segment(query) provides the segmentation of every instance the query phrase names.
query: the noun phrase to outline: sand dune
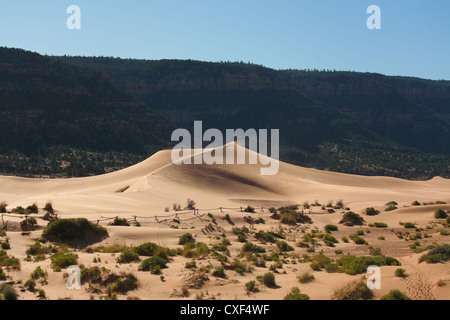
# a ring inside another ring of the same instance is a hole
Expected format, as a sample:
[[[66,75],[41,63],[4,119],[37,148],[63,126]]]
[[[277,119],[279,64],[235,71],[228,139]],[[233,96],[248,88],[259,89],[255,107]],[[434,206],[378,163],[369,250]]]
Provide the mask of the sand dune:
[[[438,281],[450,282],[447,264],[434,265],[418,264],[418,254],[413,254],[407,241],[398,239],[393,231],[405,231],[400,222],[413,222],[424,228],[433,224],[433,213],[438,207],[449,211],[450,205],[410,206],[412,201],[450,201],[450,181],[439,177],[426,181],[410,181],[387,177],[368,177],[330,172],[300,167],[280,162],[278,175],[264,177],[260,173],[261,165],[240,164],[206,165],[172,164],[170,150],[164,150],[136,165],[119,171],[99,176],[74,179],[31,179],[0,176],[0,201],[8,202],[8,210],[20,205],[25,207],[36,202],[41,209],[49,199],[61,217],[85,217],[93,221],[107,217],[139,217],[142,227],[108,227],[109,237],[98,245],[106,246],[116,244],[134,246],[150,241],[171,248],[178,246],[178,237],[190,229],[197,240],[211,245],[225,232],[232,242],[230,247],[231,257],[237,257],[242,245],[231,231],[233,226],[249,225],[239,207],[250,205],[266,208],[263,212],[258,209],[255,218],[262,217],[266,222],[253,230],[279,231],[279,221],[270,218],[267,208],[271,206],[278,207],[288,203],[319,202],[342,199],[351,210],[362,214],[365,207],[374,207],[382,212],[376,216],[364,216],[366,223],[365,227],[348,227],[339,225],[339,231],[333,234],[338,240],[360,228],[368,229],[367,224],[377,222],[388,223],[389,229],[370,228],[371,232],[365,235],[371,246],[380,248],[384,254],[398,258],[410,276],[406,280],[393,276],[396,267],[382,267],[383,289],[374,293],[378,298],[392,289],[400,289],[416,299],[450,299],[448,287],[435,286]],[[248,296],[243,288],[245,283],[266,272],[268,268],[256,267],[253,273],[242,275],[229,272],[226,280],[209,276],[210,280],[201,289],[191,290],[190,299],[207,294],[217,299],[282,299],[294,285],[313,299],[330,299],[334,289],[361,277],[338,273],[314,272],[316,279],[312,284],[299,284],[295,277],[310,270],[309,264],[285,263],[277,281],[278,287],[274,289],[260,287],[260,292]],[[107,253],[95,253],[108,267],[118,271],[133,271],[140,280],[140,288],[130,293],[143,299],[181,299],[179,293],[190,271],[184,267],[189,258],[175,257],[163,274],[166,281],[137,270],[137,265],[117,265],[114,255]],[[292,246],[304,235],[301,231],[320,230],[327,224],[338,224],[342,217],[341,212],[329,214],[317,207],[313,207],[313,225],[283,227]],[[196,218],[192,213],[174,229],[170,218],[163,223],[154,216],[175,215],[175,211],[165,212],[165,208],[177,202],[183,207],[187,198],[194,199],[204,218]],[[44,287],[52,299],[64,297],[87,299],[91,295],[83,291],[68,292],[60,275],[50,272],[48,285]],[[11,252],[20,259],[26,259],[25,249],[38,239],[46,221],[39,221],[40,229],[25,237],[18,232],[7,232],[13,247]],[[368,247],[340,241],[336,247],[320,246],[327,256],[338,258],[334,250],[339,249],[345,254],[368,255]],[[37,263],[23,261],[22,270],[12,273],[15,280],[25,280]],[[432,238],[423,241],[422,246],[436,243],[448,243],[447,238],[438,234],[437,230],[431,229]],[[204,215],[210,210],[217,219],[215,232],[205,232],[204,227],[214,221]],[[198,265],[210,268],[220,265],[215,259],[199,259]],[[79,251],[80,263],[92,265],[93,255]],[[384,213],[385,203],[392,200],[399,202],[398,210]],[[295,254],[299,257],[307,253],[305,248],[295,248]],[[39,263],[44,269],[51,270],[49,259]],[[23,218],[7,214],[7,220],[18,222]],[[30,292],[24,292],[20,298],[30,299],[34,297]],[[223,220],[225,213],[230,215],[234,225]],[[276,250],[276,245],[267,243],[267,250]],[[124,192],[116,191],[128,186]],[[219,207],[229,208],[222,212]]]

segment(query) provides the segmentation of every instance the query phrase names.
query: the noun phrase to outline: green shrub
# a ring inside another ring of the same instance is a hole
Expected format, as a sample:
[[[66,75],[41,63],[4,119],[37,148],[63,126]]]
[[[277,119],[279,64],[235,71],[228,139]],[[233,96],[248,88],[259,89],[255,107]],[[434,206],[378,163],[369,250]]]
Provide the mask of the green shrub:
[[[328,263],[330,264],[326,264],[324,270],[328,273],[335,273],[339,271],[339,266],[337,264],[333,263]]]
[[[350,211],[346,213],[345,213],[342,220],[338,223],[341,224],[343,224],[347,226],[360,225],[361,225],[364,223],[364,219],[359,215],[351,211]]]
[[[412,202],[411,205],[414,206],[420,206],[421,205],[420,202],[419,202],[416,200]]]
[[[6,250],[10,250],[10,243],[7,241],[3,242],[1,242],[1,249]]]
[[[247,237],[243,234],[238,234],[238,241],[242,243],[245,243],[247,241]]]
[[[281,252],[287,252],[294,251],[294,248],[290,245],[284,241],[277,241],[276,244],[278,248]]]
[[[310,299],[310,297],[308,295],[300,293],[300,289],[297,287],[293,287],[291,290],[291,292],[285,296],[283,300],[303,300],[305,301]]]
[[[47,276],[47,272],[43,270],[42,270],[40,266],[38,266],[30,275],[31,278],[35,280],[37,280],[41,278],[46,278]]]
[[[9,269],[15,269],[17,270],[21,268],[20,260],[16,258],[13,255],[12,257],[8,256],[7,252],[3,250],[0,250],[0,267],[5,267]]]
[[[406,277],[406,270],[401,268],[397,268],[399,269],[396,269],[394,273],[396,277],[400,277],[402,278]]]
[[[6,207],[7,207],[7,203],[5,201],[1,201],[3,202],[0,202],[0,213],[5,213],[7,212]]]
[[[137,253],[138,255],[143,256],[149,256],[147,257],[154,256],[158,256],[162,258],[167,260],[169,255],[170,255],[169,249],[160,246],[154,243],[148,242],[140,245],[134,248],[133,251]]]
[[[107,292],[110,297],[113,293],[119,293],[124,294],[128,292],[129,291],[136,289],[138,286],[138,279],[134,276],[135,275],[122,273],[119,278],[114,281],[114,283],[107,288]]]
[[[256,290],[256,281],[252,280],[248,282],[245,285],[245,290],[249,292],[255,292]]]
[[[246,206],[248,207],[244,209],[244,212],[255,213],[255,209],[253,207],[249,206]]]
[[[334,247],[334,244],[339,242],[338,241],[335,237],[334,237],[329,234],[325,234],[323,237],[323,239],[324,243],[331,247]]]
[[[49,201],[45,204],[44,209],[44,210],[50,213],[54,213],[54,208],[53,210],[52,202]]]
[[[186,262],[185,267],[188,269],[193,269],[197,268],[196,261],[189,261],[191,262]]]
[[[438,219],[445,219],[449,216],[448,215],[445,211],[441,209],[437,209],[435,212],[435,218]]]
[[[21,228],[23,231],[27,231],[34,230],[34,226],[37,224],[37,220],[33,217],[27,217],[27,218],[21,221],[20,224]]]
[[[333,231],[338,231],[338,227],[334,225],[326,225],[324,228],[327,233],[331,233]]]
[[[415,224],[410,222],[407,222],[402,225],[406,228],[415,228],[416,226]]]
[[[374,223],[375,227],[380,228],[386,228],[389,226],[385,223],[380,222],[376,222]]]
[[[122,264],[125,263],[129,263],[136,262],[140,261],[139,254],[135,252],[128,250],[126,250],[121,253],[121,255],[117,258],[117,262]]]
[[[43,237],[48,240],[58,242],[63,242],[77,240],[83,240],[91,236],[97,236],[102,237],[108,235],[107,230],[103,227],[90,222],[84,218],[77,218],[75,219],[61,219],[50,222],[44,230],[42,234]]]
[[[26,210],[30,212],[31,213],[38,213],[38,207],[36,203],[33,203],[33,204],[27,207]]]
[[[380,213],[379,210],[374,209],[373,207],[370,207],[365,209],[365,213],[368,215],[378,215]]]
[[[396,289],[394,290],[392,290],[387,294],[381,297],[380,300],[411,300],[407,295]]]
[[[11,285],[7,284],[0,284],[0,292],[3,296],[5,301],[6,300],[17,300],[18,295],[15,290]]]
[[[364,281],[358,280],[360,281],[355,281],[350,283],[339,289],[335,290],[332,298],[335,300],[371,300],[374,296],[371,290],[367,286],[367,285]]]
[[[115,217],[112,223],[110,224],[113,226],[130,226],[129,221],[128,223],[127,219],[123,218]]]
[[[357,236],[353,238],[354,243],[358,245],[364,245],[368,242],[364,241],[366,240],[358,236]]]
[[[429,264],[433,264],[448,261],[450,258],[450,247],[449,243],[444,245],[435,247],[425,254],[419,259],[419,263],[424,261]]]
[[[395,210],[399,209],[398,208],[397,206],[391,205],[392,206],[388,206],[385,210],[387,212]]]
[[[241,251],[243,253],[251,252],[256,253],[263,253],[267,251],[262,247],[256,245],[250,242],[247,242],[242,246]]]
[[[264,243],[267,242],[275,243],[277,241],[274,235],[270,233],[260,230],[257,234],[255,234],[256,239],[257,239]]]
[[[217,267],[213,272],[213,276],[221,278],[226,278],[225,269],[221,266],[219,267]]]
[[[180,235],[179,242],[177,242],[181,245],[183,245],[190,242],[195,243],[195,240],[191,233],[187,233],[185,234],[181,236]]]
[[[57,252],[50,257],[51,261],[52,268],[55,270],[58,270],[69,267],[69,266],[78,264],[77,263],[78,255],[74,254],[75,253],[63,252]]]
[[[159,274],[161,269],[167,268],[166,264],[169,263],[165,259],[158,257],[152,257],[143,261],[139,267],[139,270],[144,271],[149,271],[154,274]]]
[[[33,279],[28,279],[24,284],[25,287],[30,291],[35,291],[36,285],[36,281]]]
[[[310,272],[306,272],[298,276],[299,283],[305,284],[314,281],[315,279],[314,274],[313,276]]]
[[[6,280],[6,275],[1,267],[0,268],[0,281]]]
[[[262,278],[262,282],[265,286],[270,287],[274,287],[276,284],[275,279],[275,275],[271,272],[267,272],[269,273],[265,273]]]
[[[400,262],[394,258],[390,257],[381,256],[373,257],[369,256],[357,257],[352,255],[348,255],[336,260],[336,263],[340,266],[339,271],[351,275],[361,274],[367,272],[367,267],[372,265],[381,266],[401,266]]]
[[[385,204],[387,206],[396,206],[399,204],[395,201],[391,201]]]

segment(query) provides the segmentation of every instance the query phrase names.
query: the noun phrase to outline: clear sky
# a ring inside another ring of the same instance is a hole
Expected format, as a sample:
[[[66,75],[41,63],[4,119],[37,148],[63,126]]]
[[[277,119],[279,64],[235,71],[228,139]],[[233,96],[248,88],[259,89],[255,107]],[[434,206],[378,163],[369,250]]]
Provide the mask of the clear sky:
[[[51,55],[86,55],[124,57],[152,59],[192,59],[208,61],[247,61],[278,69],[292,68],[299,69],[326,69],[347,70],[450,80],[450,0],[232,0],[4,0],[0,1],[0,45],[25,49]],[[78,5],[81,10],[81,30],[69,30],[66,26],[66,21],[69,16],[66,12],[68,5]],[[369,30],[365,23],[370,16],[366,11],[370,5],[378,5],[381,9],[381,30]]]

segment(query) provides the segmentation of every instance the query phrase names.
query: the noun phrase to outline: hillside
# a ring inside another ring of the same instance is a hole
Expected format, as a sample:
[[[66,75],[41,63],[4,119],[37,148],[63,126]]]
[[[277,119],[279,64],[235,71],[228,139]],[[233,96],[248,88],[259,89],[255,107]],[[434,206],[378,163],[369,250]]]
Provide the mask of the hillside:
[[[140,99],[165,116],[177,126],[191,129],[194,120],[203,120],[204,127],[227,128],[280,128],[281,157],[284,161],[310,167],[350,173],[374,175],[387,175],[410,178],[426,178],[437,175],[448,176],[450,147],[445,143],[450,137],[449,125],[445,120],[445,103],[449,103],[449,82],[406,78],[348,72],[327,72],[284,70],[278,71],[256,65],[241,63],[212,63],[196,61],[165,60],[155,61],[107,58],[81,57],[54,57],[58,60],[71,64],[104,71],[118,87]]]
[[[2,138],[0,144],[0,169],[4,174],[75,175],[97,174],[105,172],[106,167],[120,168],[129,165],[166,146],[171,124],[162,116],[134,97],[116,88],[102,72],[67,65],[37,54],[17,49],[0,48],[0,134]]]

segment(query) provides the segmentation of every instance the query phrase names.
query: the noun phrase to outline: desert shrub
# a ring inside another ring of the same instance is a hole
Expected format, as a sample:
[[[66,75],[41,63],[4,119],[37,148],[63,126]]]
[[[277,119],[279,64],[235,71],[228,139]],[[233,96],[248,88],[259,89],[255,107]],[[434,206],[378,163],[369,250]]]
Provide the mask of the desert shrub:
[[[315,279],[314,274],[313,276],[310,272],[306,272],[297,277],[299,282],[303,284],[305,284],[314,281]]]
[[[371,290],[367,286],[367,284],[363,281],[359,280],[347,284],[347,285],[334,291],[332,298],[335,300],[371,300],[374,296]]]
[[[376,222],[374,223],[375,227],[380,228],[387,228],[388,226],[386,223]]]
[[[36,219],[32,217],[27,217],[27,218],[21,221],[20,224],[21,228],[23,231],[27,231],[34,230],[34,227],[37,223]]]
[[[157,244],[149,242],[145,243],[144,243],[134,248],[133,251],[137,253],[138,255],[143,256],[154,256],[156,253],[159,247]]]
[[[17,214],[28,215],[31,213],[30,211],[26,209],[21,206],[19,206],[17,207],[12,209],[12,212]]]
[[[55,270],[58,270],[69,267],[69,266],[78,264],[77,263],[78,257],[76,254],[68,252],[57,252],[50,257],[51,261],[52,268]]]
[[[303,300],[305,301],[310,299],[310,297],[308,295],[300,293],[300,289],[298,287],[294,287],[290,290],[292,291],[284,297],[283,300]]]
[[[44,230],[42,234],[43,237],[48,240],[58,242],[63,242],[77,240],[83,240],[90,236],[97,236],[102,237],[108,234],[106,229],[103,227],[90,222],[84,218],[77,218],[75,219],[61,219],[50,222]]]
[[[290,245],[284,241],[277,241],[276,244],[278,248],[281,252],[287,252],[294,251],[294,248]]]
[[[391,201],[385,204],[387,206],[396,206],[399,204],[395,201]]]
[[[306,201],[302,204],[303,208],[308,209],[310,209],[310,205],[308,201]]]
[[[194,261],[186,262],[185,267],[188,269],[193,269],[197,268],[196,261],[192,260]]]
[[[277,212],[277,211],[274,207],[270,207],[272,208],[269,208],[269,212],[273,214],[276,214]]]
[[[222,278],[226,278],[225,269],[221,266],[219,267],[218,267],[214,270],[212,275],[216,277]]]
[[[45,204],[44,209],[44,210],[50,213],[54,213],[54,208],[53,210],[52,202],[49,201]]]
[[[243,234],[238,234],[237,237],[238,235],[238,240],[239,242],[243,243],[247,241],[247,237]]]
[[[256,239],[257,239],[264,243],[267,242],[275,243],[277,241],[275,236],[272,234],[261,230],[256,234],[255,235]]]
[[[328,263],[330,264],[326,264],[324,270],[328,273],[335,273],[339,271],[339,266],[337,264],[333,263]]]
[[[444,245],[435,247],[425,254],[419,259],[419,262],[425,262],[429,264],[433,264],[448,261],[450,258],[450,247],[449,243]]]
[[[364,241],[366,240],[358,236],[357,236],[353,238],[354,243],[358,245],[364,245],[368,242]]]
[[[334,225],[326,225],[324,228],[326,232],[331,233],[333,231],[338,231],[338,227]]]
[[[437,209],[434,214],[435,214],[435,218],[438,219],[445,219],[449,216],[448,215],[445,211],[441,209]]]
[[[289,210],[285,208],[281,208],[283,209],[280,209],[280,222],[284,224],[293,225],[297,224],[298,223],[312,223],[312,222],[311,218],[307,215],[303,213],[295,211],[296,210]]]
[[[245,290],[248,292],[255,292],[256,290],[256,281],[252,280],[248,282],[245,285]]]
[[[339,223],[339,224],[343,224],[347,226],[360,225],[361,225],[364,223],[364,219],[359,215],[351,211],[350,211],[346,213],[345,213],[342,219]]]
[[[6,279],[6,275],[1,267],[0,268],[0,281],[4,280]]]
[[[181,245],[183,245],[190,242],[195,243],[195,240],[191,233],[187,233],[185,234],[181,236],[180,235],[179,242],[177,242]]]
[[[139,270],[144,271],[149,271],[154,274],[159,274],[161,269],[163,269],[167,267],[167,260],[164,259],[159,257],[152,257],[143,261],[139,267]]]
[[[1,202],[0,203],[0,213],[5,213],[7,212],[6,208],[7,206],[7,202],[3,201]]]
[[[370,207],[365,209],[365,213],[368,215],[378,215],[380,213],[379,210],[374,209],[373,207]]]
[[[41,278],[46,278],[48,274],[47,273],[46,271],[42,270],[40,266],[38,266],[30,275],[31,278],[35,280],[37,280]]]
[[[343,236],[341,240],[345,243],[348,243],[349,241],[349,239],[347,237]]]
[[[129,291],[136,289],[138,286],[138,280],[134,275],[127,273],[129,274],[122,273],[119,278],[114,281],[114,283],[107,288],[107,292],[110,297],[113,293],[118,293],[123,294],[127,293]]]
[[[250,242],[247,242],[242,246],[241,251],[243,253],[251,252],[254,253],[263,253],[267,251],[262,247],[256,245]]]
[[[36,281],[33,279],[28,279],[24,284],[25,287],[30,291],[35,291],[36,285]]]
[[[38,213],[38,207],[36,203],[33,203],[33,204],[27,207],[26,210],[30,212],[31,213]]]
[[[11,246],[10,248],[10,244],[9,241],[3,241],[5,242],[1,242],[1,249],[6,250],[10,250]]]
[[[336,209],[343,209],[344,207],[344,203],[342,199],[341,199],[337,200],[337,201],[334,207]]]
[[[274,287],[276,284],[275,279],[275,275],[271,272],[267,272],[269,273],[265,273],[262,277],[262,282],[265,286],[270,287]]]
[[[394,290],[392,290],[387,294],[381,297],[380,300],[411,300],[407,295],[396,289]]]
[[[400,277],[402,278],[406,277],[406,270],[401,268],[399,268],[395,270],[394,274],[396,277]]]
[[[254,213],[255,211],[256,210],[252,207],[250,206],[246,206],[248,207],[244,209],[244,212]]]
[[[0,292],[3,296],[5,301],[6,300],[17,300],[18,295],[15,290],[11,285],[7,284],[0,284]]]
[[[420,202],[419,202],[416,200],[412,202],[411,205],[414,206],[420,206],[421,205]]]
[[[124,218],[115,217],[113,221],[112,223],[111,221],[111,225],[114,226],[130,226],[129,222]]]
[[[368,266],[374,265],[379,266],[401,266],[400,262],[396,259],[391,257],[379,256],[374,257],[368,256],[357,257],[352,255],[348,255],[336,260],[336,262],[340,267],[339,271],[346,273],[350,275],[354,275],[364,273],[366,272]]]
[[[0,267],[4,267],[12,269],[20,269],[21,265],[20,262],[21,261],[13,256],[10,257],[5,250],[0,250]]]
[[[392,205],[388,206],[385,210],[387,212],[391,211],[399,209],[397,208],[399,207]]]
[[[196,204],[194,200],[188,198],[186,201],[186,205],[185,210],[194,210],[196,208]]]
[[[117,262],[122,264],[125,263],[129,263],[136,262],[140,261],[139,254],[135,252],[127,250],[125,252],[124,250],[118,258],[117,257]]]
[[[445,236],[449,236],[450,234],[450,232],[447,230],[439,230],[437,231],[441,234],[439,235]]]
[[[322,240],[323,240],[325,244],[331,247],[333,247],[335,243],[338,243],[338,240],[334,237],[329,234],[326,234],[324,235]]]
[[[402,225],[406,228],[414,228],[416,227],[415,223],[407,222]]]

